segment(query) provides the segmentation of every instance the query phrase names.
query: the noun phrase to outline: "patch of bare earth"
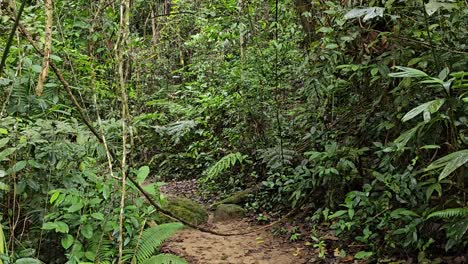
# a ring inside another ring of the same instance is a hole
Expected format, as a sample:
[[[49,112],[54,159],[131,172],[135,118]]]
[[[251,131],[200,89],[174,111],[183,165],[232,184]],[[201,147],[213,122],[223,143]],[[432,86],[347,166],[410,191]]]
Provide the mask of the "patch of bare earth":
[[[259,231],[244,235],[232,236],[225,237],[213,235],[192,229],[184,229],[178,233],[164,245],[163,251],[168,252],[184,257],[190,264],[269,264],[297,264],[308,263],[305,259],[305,253],[299,248],[290,243],[285,243],[281,238],[273,236],[269,231]],[[217,231],[230,233],[241,232],[248,230],[254,230],[262,226],[256,226],[249,223],[244,220],[232,220],[207,225]]]

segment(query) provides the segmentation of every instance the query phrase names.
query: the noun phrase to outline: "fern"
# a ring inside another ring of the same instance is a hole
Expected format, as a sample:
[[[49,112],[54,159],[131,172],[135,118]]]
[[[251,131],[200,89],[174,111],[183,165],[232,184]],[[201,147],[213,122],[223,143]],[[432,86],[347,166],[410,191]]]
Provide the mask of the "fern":
[[[197,126],[196,122],[192,120],[181,120],[183,121],[179,121],[165,125],[166,126],[154,126],[155,131],[160,134],[166,134],[172,137],[173,142],[177,144],[178,144],[181,138]]]
[[[169,254],[159,254],[159,255],[152,257],[140,263],[141,264],[186,264],[189,263],[182,258],[175,255]]]
[[[296,151],[284,148],[282,149],[280,146],[276,146],[276,147],[258,150],[260,154],[260,158],[266,163],[268,168],[272,169],[276,169],[281,167],[284,165],[291,165],[294,158],[297,154],[297,152]]]
[[[163,224],[153,227],[146,229],[143,233],[137,247],[135,251],[134,257],[137,261],[137,263],[141,263],[150,259],[165,240],[171,236],[177,231],[183,227],[183,224],[179,223],[166,223],[168,224]],[[157,263],[156,261],[152,263]]]
[[[205,177],[201,179],[201,182],[207,182],[216,178],[222,173],[228,169],[231,168],[238,163],[240,164],[244,162],[248,156],[246,155],[242,155],[241,153],[237,152],[235,153],[231,153],[225,156],[204,172],[205,176]]]
[[[434,212],[428,215],[427,219],[435,217],[436,218],[448,218],[467,217],[468,215],[468,208],[449,208],[451,209],[447,209]]]

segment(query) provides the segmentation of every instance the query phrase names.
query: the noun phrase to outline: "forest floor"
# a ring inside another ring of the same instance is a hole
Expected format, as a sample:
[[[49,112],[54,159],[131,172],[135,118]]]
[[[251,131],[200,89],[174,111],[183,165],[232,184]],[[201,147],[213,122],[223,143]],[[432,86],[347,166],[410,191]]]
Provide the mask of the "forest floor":
[[[222,237],[192,229],[184,229],[178,233],[166,242],[163,248],[164,252],[172,253],[183,257],[191,264],[225,264],[229,263],[236,264],[290,264],[315,263],[310,257],[303,244],[290,242],[279,236],[275,236],[268,230],[257,231],[244,235]],[[226,221],[218,222],[214,222],[211,214],[206,227],[221,232],[243,232],[249,230],[256,230],[262,226],[255,223],[248,218],[240,219],[230,219]],[[181,182],[173,182],[163,187],[162,191],[167,194],[180,196],[206,203],[212,202],[198,196],[196,182],[194,181],[183,181]]]

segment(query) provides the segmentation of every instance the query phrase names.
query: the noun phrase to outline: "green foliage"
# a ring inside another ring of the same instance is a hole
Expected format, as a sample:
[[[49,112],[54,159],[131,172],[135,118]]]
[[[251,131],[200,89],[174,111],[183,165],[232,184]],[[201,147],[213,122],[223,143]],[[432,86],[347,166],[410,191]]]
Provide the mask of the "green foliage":
[[[152,264],[156,263],[161,264],[187,264],[187,262],[183,259],[177,256],[170,254],[159,254],[159,255],[151,257],[143,262],[140,263],[143,264]]]
[[[139,183],[150,182],[144,189],[164,205],[159,189],[160,181],[187,178],[199,179],[204,190],[222,195],[251,186],[261,186],[247,206],[260,212],[287,211],[299,205],[315,210],[310,221],[327,222],[344,239],[366,245],[354,258],[377,258],[393,254],[404,256],[454,254],[466,248],[466,181],[468,118],[468,75],[466,71],[467,15],[465,1],[360,1],[312,1],[310,6],[298,1],[279,1],[278,6],[266,1],[198,1],[180,0],[167,2],[133,1],[131,31],[125,67],[129,103],[128,122],[131,133],[127,154],[132,164],[128,171]],[[83,125],[56,76],[50,72],[42,97],[35,96],[34,91],[42,59],[24,37],[17,37],[12,45],[4,74],[0,73],[0,195],[3,214],[0,218],[6,237],[15,237],[9,245],[14,249],[36,250],[34,254],[5,256],[12,261],[39,256],[44,262],[70,263],[112,261],[116,259],[120,173],[114,160],[110,169],[105,149]],[[118,50],[119,4],[96,1],[58,1],[54,2],[54,20],[52,61],[68,81],[89,120],[103,119],[95,124],[105,135],[108,146],[114,153],[121,153],[121,127],[114,51]],[[128,246],[137,241],[146,219],[153,216],[154,208],[147,206],[132,184],[128,184],[124,241]],[[41,48],[44,31],[44,11],[40,2],[32,1],[21,21]],[[5,43],[12,22],[0,4],[0,43]],[[326,244],[320,239],[315,245],[325,257]],[[188,208],[177,206],[171,209],[186,213]],[[173,257],[159,256],[147,261]]]
[[[248,156],[246,155],[242,155],[241,153],[237,152],[235,153],[231,153],[223,157],[204,172],[204,176],[201,180],[201,182],[209,182],[215,180],[223,173],[230,169],[231,169],[236,165],[242,164],[247,160]]]
[[[177,231],[181,229],[183,225],[179,223],[166,223],[168,224],[163,224],[153,227],[145,229],[143,232],[135,250],[134,259],[136,259],[137,263],[151,263],[149,259],[156,260],[163,260],[166,262],[151,262],[154,263],[172,263],[169,261],[180,261],[174,263],[185,263],[182,259],[169,255],[161,255],[157,258],[151,258],[165,240],[173,235]]]
[[[433,212],[427,216],[428,219],[433,217],[436,218],[449,218],[464,217],[468,216],[468,208],[449,208],[451,209],[446,209],[439,211]]]

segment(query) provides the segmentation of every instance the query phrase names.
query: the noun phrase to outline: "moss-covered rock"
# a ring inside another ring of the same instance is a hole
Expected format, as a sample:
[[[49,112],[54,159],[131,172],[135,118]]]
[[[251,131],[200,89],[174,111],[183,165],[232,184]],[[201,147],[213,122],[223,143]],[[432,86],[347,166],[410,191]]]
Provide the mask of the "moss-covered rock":
[[[176,216],[184,220],[193,224],[198,225],[206,223],[208,219],[208,213],[204,206],[192,200],[186,198],[176,197],[167,197],[167,203],[163,207],[163,208],[172,212]],[[174,221],[166,216],[159,214],[155,217],[155,221],[159,223],[172,222]]]
[[[212,208],[216,208],[218,206],[222,204],[241,204],[245,202],[246,202],[250,195],[253,194],[258,191],[259,187],[258,186],[254,186],[246,189],[242,191],[236,192],[232,194],[228,197],[211,205]]]
[[[221,204],[217,206],[215,211],[214,212],[214,216],[213,218],[215,222],[223,221],[231,219],[236,219],[244,217],[246,212],[243,208],[237,205],[233,204]]]

